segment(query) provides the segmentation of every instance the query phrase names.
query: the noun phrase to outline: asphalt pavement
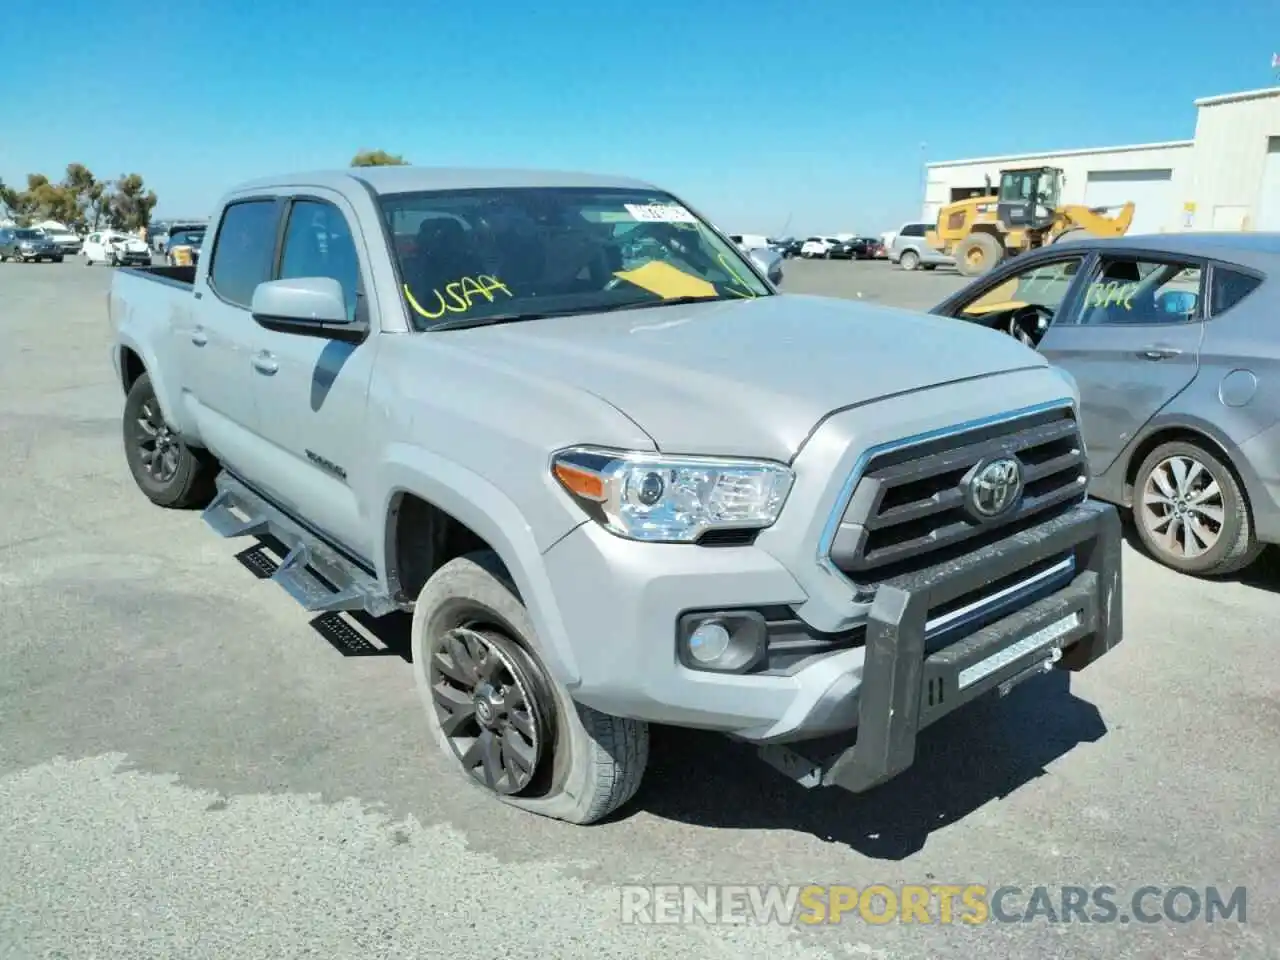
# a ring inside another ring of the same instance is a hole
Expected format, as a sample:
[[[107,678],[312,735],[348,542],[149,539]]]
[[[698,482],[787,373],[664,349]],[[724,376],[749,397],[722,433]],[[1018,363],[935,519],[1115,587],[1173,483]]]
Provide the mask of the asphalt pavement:
[[[289,597],[235,560],[244,543],[216,539],[193,513],[155,509],[135,490],[120,449],[122,395],[110,372],[105,307],[112,270],[65,264],[0,265],[0,598],[10,628],[0,632],[0,958],[430,958],[437,957],[652,958],[1234,958],[1279,956],[1280,638],[1280,567],[1273,553],[1241,580],[1213,583],[1178,576],[1125,548],[1125,643],[1081,675],[1052,674],[956,714],[925,733],[913,769],[871,795],[804,790],[759,763],[749,749],[709,734],[656,730],[651,768],[637,799],[612,821],[587,829],[542,820],[489,801],[463,782],[428,743],[408,663],[404,620],[377,624],[363,648],[337,645]],[[1016,885],[1003,914],[1025,912],[1036,885],[1114,886],[1122,908],[1113,922],[1026,922],[873,924],[854,912],[838,924],[623,923],[628,884]],[[885,263],[788,262],[785,288],[925,308],[961,284],[952,272],[905,274]],[[1246,890],[1246,920],[1140,920],[1123,906],[1140,887]]]

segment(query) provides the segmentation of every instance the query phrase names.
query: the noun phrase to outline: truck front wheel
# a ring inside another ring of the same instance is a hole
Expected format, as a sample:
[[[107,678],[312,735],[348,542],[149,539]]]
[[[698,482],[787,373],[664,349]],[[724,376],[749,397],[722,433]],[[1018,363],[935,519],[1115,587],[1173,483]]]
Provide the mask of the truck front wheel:
[[[649,737],[645,722],[611,716],[575,703],[535,659],[533,623],[499,558],[488,550],[448,561],[428,579],[416,602],[411,634],[415,677],[433,739],[444,755],[459,767],[470,782],[510,804],[540,815],[579,824],[594,823],[626,803],[637,791],[648,759]]]
[[[137,485],[153,503],[164,507],[183,508],[203,505],[212,496],[217,464],[205,452],[191,449],[165,420],[148,374],[144,373],[133,382],[125,401],[123,419],[123,437],[127,462]]]

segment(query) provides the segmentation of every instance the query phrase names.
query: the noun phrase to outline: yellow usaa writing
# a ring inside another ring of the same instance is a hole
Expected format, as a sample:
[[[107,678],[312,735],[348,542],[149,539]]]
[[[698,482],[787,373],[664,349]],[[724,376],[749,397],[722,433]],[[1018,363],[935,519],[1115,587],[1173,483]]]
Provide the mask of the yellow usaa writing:
[[[430,305],[438,308],[433,311],[426,308],[415,298],[407,284],[403,288],[407,300],[414,310],[428,319],[439,319],[447,313],[463,313],[469,311],[477,298],[482,298],[489,303],[495,302],[495,293],[501,292],[509,298],[514,296],[500,280],[488,275],[480,275],[475,277],[467,276],[461,278],[457,281],[446,284],[443,291],[436,287],[432,292],[436,301]]]
[[[979,925],[988,921],[990,914],[984,885],[904,885],[896,889],[887,885],[876,884],[865,887],[808,885],[800,890],[797,921],[807,925],[837,924],[847,919],[859,919],[868,924],[906,923]]]

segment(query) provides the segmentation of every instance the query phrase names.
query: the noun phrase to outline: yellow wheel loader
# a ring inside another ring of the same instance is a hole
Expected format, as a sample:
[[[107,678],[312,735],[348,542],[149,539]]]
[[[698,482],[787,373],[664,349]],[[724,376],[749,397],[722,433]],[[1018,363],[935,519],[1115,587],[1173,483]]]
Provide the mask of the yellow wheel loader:
[[[1113,218],[1103,209],[1077,205],[1059,205],[1064,172],[1059,168],[1041,167],[1002,170],[998,194],[988,189],[987,195],[960,200],[943,207],[939,212],[936,227],[926,235],[926,243],[955,258],[958,271],[965,276],[977,276],[987,272],[1006,257],[1057,242],[1066,237],[1088,234],[1103,237],[1124,236],[1133,220],[1134,204],[1127,202]]]

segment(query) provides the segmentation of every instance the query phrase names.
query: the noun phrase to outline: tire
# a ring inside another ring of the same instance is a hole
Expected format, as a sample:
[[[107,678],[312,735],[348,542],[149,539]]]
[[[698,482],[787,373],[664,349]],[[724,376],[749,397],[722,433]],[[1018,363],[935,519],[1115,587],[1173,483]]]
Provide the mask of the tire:
[[[1145,548],[1159,562],[1179,572],[1199,576],[1220,576],[1236,572],[1251,564],[1263,550],[1254,533],[1247,497],[1230,468],[1215,454],[1195,443],[1178,441],[1161,444],[1146,457],[1135,476],[1133,512],[1136,529]],[[1211,543],[1205,543],[1204,532],[1212,533],[1216,526],[1216,536]],[[1179,470],[1185,481],[1185,489],[1178,488]],[[1187,546],[1203,550],[1192,555]],[[1193,521],[1178,519],[1194,513]],[[1206,496],[1206,489],[1217,491]],[[1162,523],[1172,513],[1173,519]]]
[[[64,258],[61,256],[56,256],[52,258],[52,263],[62,263]]]
[[[166,424],[148,374],[144,373],[132,385],[125,401],[122,425],[126,459],[137,486],[153,503],[163,507],[182,509],[206,505],[213,495],[217,463],[207,452],[190,447]],[[154,472],[149,466],[148,443],[155,445],[155,430],[162,427],[163,451],[172,451],[172,455]],[[152,433],[142,426],[143,420],[149,423]]]
[[[535,627],[499,558],[488,550],[450,560],[430,577],[417,598],[413,617],[412,650],[415,678],[433,741],[469,783],[506,803],[535,814],[583,825],[598,821],[628,802],[638,790],[649,756],[649,729],[645,722],[611,716],[573,702],[565,690],[550,677],[536,659]],[[513,684],[503,683],[504,700],[523,697],[529,709],[518,713],[537,737],[527,737],[497,710],[502,729],[501,737],[480,723],[483,684],[469,691],[465,682],[455,687],[447,669],[468,659],[451,655],[457,642],[472,651],[471,663],[493,663]],[[513,774],[504,769],[494,785],[486,784],[482,763],[464,761],[463,745],[481,744],[487,731],[490,741],[505,742],[514,730],[531,760],[531,768]],[[437,705],[436,688],[453,692],[452,703],[463,706],[457,715]],[[475,735],[452,741],[445,725],[463,713],[459,729]],[[475,650],[484,650],[488,659],[477,659]]]
[[[957,269],[962,275],[970,277],[979,276],[994,268],[1004,257],[1004,251],[1000,242],[989,233],[972,233],[956,247],[955,256]]]
[[[937,264],[923,264],[922,269],[926,271],[931,271],[936,270]]]
[[[918,253],[913,250],[906,250],[901,254],[899,263],[901,268],[906,271],[915,271],[920,265],[920,258]]]

